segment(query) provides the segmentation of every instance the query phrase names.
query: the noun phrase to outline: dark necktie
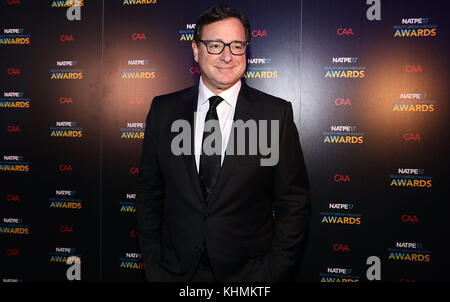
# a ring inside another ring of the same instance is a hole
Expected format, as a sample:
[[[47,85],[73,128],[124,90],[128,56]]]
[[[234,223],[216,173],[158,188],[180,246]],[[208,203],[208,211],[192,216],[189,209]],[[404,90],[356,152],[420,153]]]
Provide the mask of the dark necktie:
[[[215,150],[220,150],[219,154],[216,153],[209,155],[204,152],[205,144],[204,145],[205,139],[213,132],[207,131],[206,126],[204,129],[202,141],[202,146],[200,158],[199,175],[204,191],[204,195],[206,202],[209,202],[209,198],[217,181],[217,178],[221,167],[222,137],[216,108],[223,99],[219,96],[214,96],[209,99],[210,106],[205,119],[205,126],[207,122],[210,123],[214,123],[215,127],[211,129],[216,132],[216,138],[211,145],[207,143],[206,148],[212,148]],[[220,145],[216,147],[215,142]]]

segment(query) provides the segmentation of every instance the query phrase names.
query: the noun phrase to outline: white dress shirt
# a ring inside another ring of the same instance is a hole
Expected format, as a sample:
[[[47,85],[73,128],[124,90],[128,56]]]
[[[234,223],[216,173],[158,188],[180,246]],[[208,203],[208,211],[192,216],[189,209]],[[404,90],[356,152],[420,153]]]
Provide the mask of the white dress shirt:
[[[239,81],[228,89],[222,92],[218,95],[224,99],[216,108],[222,136],[222,142],[221,165],[223,163],[225,152],[230,135],[238,96],[241,86],[241,81]],[[205,121],[206,115],[209,109],[209,98],[216,95],[208,89],[204,84],[200,76],[197,106],[197,110],[195,118],[194,148],[194,153],[196,162],[197,170],[199,173],[200,158],[203,135]]]

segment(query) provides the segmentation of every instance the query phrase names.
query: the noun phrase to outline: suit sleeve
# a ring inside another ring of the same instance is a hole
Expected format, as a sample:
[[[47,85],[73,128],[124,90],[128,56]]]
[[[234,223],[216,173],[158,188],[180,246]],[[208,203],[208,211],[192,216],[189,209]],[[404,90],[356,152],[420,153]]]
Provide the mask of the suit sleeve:
[[[158,161],[157,142],[158,144],[157,131],[157,97],[153,101],[146,119],[146,125],[138,177],[135,187],[136,197],[136,220],[139,243],[147,268],[159,250],[161,238],[161,227],[163,219],[164,189],[164,182]]]
[[[275,188],[274,209],[276,213],[276,220],[274,221],[272,246],[273,250],[272,257],[272,272],[274,281],[285,281],[292,280],[293,276],[294,270],[299,260],[302,241],[305,235],[310,213],[309,185],[306,168],[301,147],[297,128],[293,120],[292,104],[288,102],[280,126],[279,161],[275,168]]]

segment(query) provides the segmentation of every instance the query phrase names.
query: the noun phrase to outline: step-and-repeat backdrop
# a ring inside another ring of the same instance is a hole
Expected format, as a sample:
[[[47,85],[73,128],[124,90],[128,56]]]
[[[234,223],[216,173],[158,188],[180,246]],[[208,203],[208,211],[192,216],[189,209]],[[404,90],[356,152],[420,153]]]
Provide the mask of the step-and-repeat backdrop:
[[[330,282],[448,280],[449,263],[448,258],[450,229],[448,195],[448,86],[449,82],[448,21],[445,1],[369,0],[238,1],[223,1],[248,15],[251,25],[251,45],[247,57],[248,66],[243,78],[249,85],[292,102],[311,183],[312,212],[298,280]],[[129,281],[144,280],[144,263],[137,243],[134,190],[147,114],[154,96],[182,89],[195,84],[200,71],[192,57],[191,44],[196,21],[200,13],[217,2],[213,1],[149,0],[93,0],[61,1],[1,0],[0,8],[0,277],[3,282],[46,280]]]

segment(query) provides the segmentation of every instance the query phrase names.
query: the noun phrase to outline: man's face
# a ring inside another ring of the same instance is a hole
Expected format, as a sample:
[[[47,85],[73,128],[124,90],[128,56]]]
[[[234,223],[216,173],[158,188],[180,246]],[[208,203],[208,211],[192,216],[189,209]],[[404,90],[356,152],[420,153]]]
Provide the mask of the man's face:
[[[226,46],[221,54],[208,54],[205,43],[199,42],[198,45],[193,40],[192,44],[194,59],[199,65],[201,71],[203,83],[214,93],[218,94],[235,84],[242,76],[246,67],[246,55],[234,55],[230,52],[230,48]],[[202,29],[201,40],[220,40],[226,43],[234,41],[246,41],[245,30],[238,18],[229,18],[206,25]]]

